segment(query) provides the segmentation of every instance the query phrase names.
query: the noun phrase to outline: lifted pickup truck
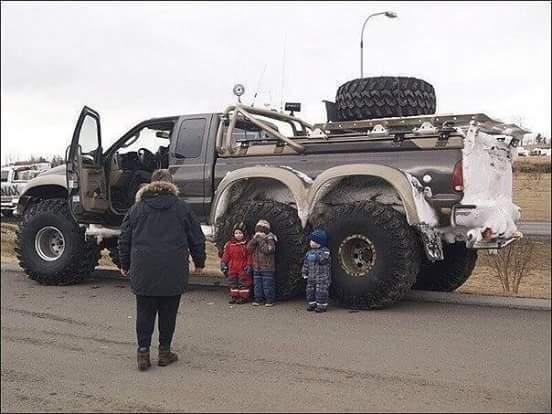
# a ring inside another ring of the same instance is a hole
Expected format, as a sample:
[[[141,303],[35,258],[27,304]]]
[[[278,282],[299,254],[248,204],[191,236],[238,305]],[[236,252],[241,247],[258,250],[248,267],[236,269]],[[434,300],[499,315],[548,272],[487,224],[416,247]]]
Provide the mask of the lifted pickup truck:
[[[521,237],[514,223],[520,218],[520,210],[512,201],[512,150],[526,131],[514,125],[506,125],[483,114],[429,115],[332,122],[312,125],[293,115],[244,105],[239,102],[221,112],[156,118],[139,123],[104,151],[102,144],[99,113],[85,106],[79,117],[64,166],[43,173],[31,181],[19,199],[18,212],[22,217],[16,248],[21,266],[32,279],[44,284],[74,284],[95,269],[101,248],[108,248],[117,263],[117,237],[122,219],[134,201],[135,193],[156,168],[168,168],[181,194],[204,224],[204,231],[221,248],[230,235],[233,224],[243,220],[251,233],[258,218],[268,219],[278,237],[276,288],[280,299],[295,295],[304,288],[299,268],[306,247],[305,236],[313,227],[322,226],[329,232],[332,257],[332,295],[342,306],[363,309],[382,307],[400,300],[411,288],[451,292],[466,281],[475,266],[478,249],[498,249]]]

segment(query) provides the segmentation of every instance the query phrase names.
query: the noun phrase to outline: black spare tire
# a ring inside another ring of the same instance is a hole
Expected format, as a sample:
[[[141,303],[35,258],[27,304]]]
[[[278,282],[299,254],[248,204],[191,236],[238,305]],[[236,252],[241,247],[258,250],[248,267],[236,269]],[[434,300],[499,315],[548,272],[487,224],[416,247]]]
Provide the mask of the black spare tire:
[[[336,109],[337,121],[352,121],[357,120],[434,114],[436,109],[436,99],[434,87],[429,83],[423,80],[411,77],[399,77],[386,76],[382,77],[374,77],[362,78],[349,81],[340,86],[336,95]]]

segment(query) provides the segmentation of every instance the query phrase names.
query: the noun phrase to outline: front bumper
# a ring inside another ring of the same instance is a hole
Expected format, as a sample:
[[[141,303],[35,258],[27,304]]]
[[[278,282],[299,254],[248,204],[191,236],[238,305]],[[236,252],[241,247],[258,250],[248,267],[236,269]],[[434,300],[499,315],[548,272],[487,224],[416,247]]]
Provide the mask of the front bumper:
[[[1,209],[3,210],[7,210],[14,211],[17,207],[17,203],[18,205],[19,198],[2,198],[1,203]]]

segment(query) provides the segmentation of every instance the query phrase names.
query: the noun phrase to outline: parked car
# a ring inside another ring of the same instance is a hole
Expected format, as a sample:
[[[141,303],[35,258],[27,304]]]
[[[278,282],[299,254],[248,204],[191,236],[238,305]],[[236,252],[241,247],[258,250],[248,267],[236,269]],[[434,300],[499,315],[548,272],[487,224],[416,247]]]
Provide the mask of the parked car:
[[[41,165],[29,164],[31,165],[6,166],[1,168],[1,214],[5,217],[11,217],[17,206],[19,199],[19,197],[26,183],[38,175],[45,167]]]
[[[518,146],[517,149],[517,156],[522,157],[524,157],[529,156],[529,151],[526,149],[520,146]]]

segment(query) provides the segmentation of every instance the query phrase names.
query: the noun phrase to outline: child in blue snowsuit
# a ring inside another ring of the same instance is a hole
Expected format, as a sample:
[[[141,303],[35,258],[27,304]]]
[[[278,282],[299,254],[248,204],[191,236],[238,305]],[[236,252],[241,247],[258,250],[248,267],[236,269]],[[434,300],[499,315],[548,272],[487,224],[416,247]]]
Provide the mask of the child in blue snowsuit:
[[[328,239],[326,232],[320,229],[312,231],[310,238],[310,250],[306,253],[303,264],[302,272],[303,278],[307,280],[306,294],[307,306],[307,311],[325,312],[328,306],[329,290],[329,286],[331,282],[331,266],[330,251],[327,247]]]

